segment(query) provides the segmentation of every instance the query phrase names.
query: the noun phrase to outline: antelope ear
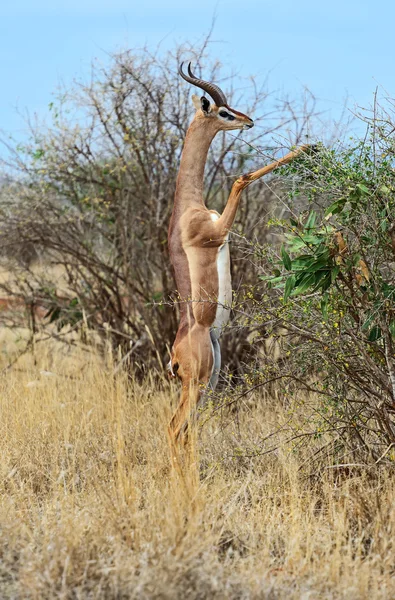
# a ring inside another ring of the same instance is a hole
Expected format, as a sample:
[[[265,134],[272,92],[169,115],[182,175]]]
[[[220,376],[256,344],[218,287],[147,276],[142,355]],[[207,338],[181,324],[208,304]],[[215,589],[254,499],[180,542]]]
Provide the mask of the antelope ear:
[[[209,101],[206,97],[203,96],[200,98],[201,108],[204,114],[208,115],[211,111],[211,105]]]
[[[194,106],[196,110],[199,110],[201,108],[201,104],[200,97],[195,94],[193,94],[192,97],[192,101]]]
[[[192,98],[193,103],[196,110],[197,110],[201,109],[205,115],[208,115],[211,111],[211,105],[208,99],[204,96],[200,97],[196,95],[193,95]]]

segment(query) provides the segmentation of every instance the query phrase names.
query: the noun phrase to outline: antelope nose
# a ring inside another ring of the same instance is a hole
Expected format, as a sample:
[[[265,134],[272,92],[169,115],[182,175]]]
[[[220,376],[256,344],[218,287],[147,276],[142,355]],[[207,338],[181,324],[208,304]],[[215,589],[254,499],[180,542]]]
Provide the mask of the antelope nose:
[[[250,128],[254,127],[254,123],[251,119],[250,123],[248,123],[245,125],[249,128]]]

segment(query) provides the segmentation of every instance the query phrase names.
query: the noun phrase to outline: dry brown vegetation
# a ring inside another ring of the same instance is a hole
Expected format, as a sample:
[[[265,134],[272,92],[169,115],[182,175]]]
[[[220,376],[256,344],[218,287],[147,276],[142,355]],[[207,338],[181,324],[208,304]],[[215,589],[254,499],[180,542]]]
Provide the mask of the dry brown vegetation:
[[[191,598],[295,598],[389,598],[395,595],[393,539],[395,532],[394,481],[385,470],[356,469],[350,479],[340,470],[324,467],[316,479],[302,464],[309,464],[316,446],[284,444],[275,452],[249,458],[240,455],[239,448],[256,437],[268,435],[289,420],[289,411],[280,400],[274,405],[257,395],[236,414],[229,411],[200,421],[199,438],[184,466],[183,476],[172,468],[165,430],[176,391],[164,382],[161,387],[147,380],[142,384],[132,381],[126,373],[114,373],[114,360],[110,351],[104,360],[85,353],[66,360],[44,346],[1,374],[1,419],[0,598]]]
[[[209,37],[199,45],[188,43],[167,52],[151,53],[147,48],[116,52],[105,65],[93,64],[90,81],[75,81],[68,89],[60,89],[49,107],[48,126],[26,123],[31,136],[21,144],[0,133],[0,147],[6,154],[0,156],[0,171],[6,175],[0,186],[0,268],[12,273],[12,277],[0,278],[0,296],[16,296],[28,306],[36,305],[47,309],[61,329],[65,323],[78,327],[82,320],[103,339],[111,339],[114,350],[121,346],[142,376],[154,368],[161,371],[168,361],[168,353],[178,328],[177,297],[167,246],[167,235],[181,153],[187,129],[194,113],[190,86],[178,74],[179,63],[185,59],[192,60],[197,73],[221,84],[229,93],[229,100],[246,113],[254,115],[255,125],[252,133],[220,134],[212,144],[205,171],[205,199],[210,207],[222,211],[234,180],[241,174],[260,167],[278,157],[278,151],[303,142],[316,112],[314,96],[307,92],[294,101],[269,92],[268,82],[244,76],[227,78],[218,60],[208,57]],[[283,207],[276,202],[276,195],[263,180],[245,190],[234,230],[264,242],[268,234],[266,224],[270,213],[281,214]],[[224,334],[222,341],[223,358],[234,375],[242,375],[247,357],[252,351],[246,328],[235,328],[231,335]],[[257,274],[252,263],[244,260],[235,238],[232,244],[234,290],[256,281]],[[21,325],[11,320],[0,311],[0,323],[9,327]]]

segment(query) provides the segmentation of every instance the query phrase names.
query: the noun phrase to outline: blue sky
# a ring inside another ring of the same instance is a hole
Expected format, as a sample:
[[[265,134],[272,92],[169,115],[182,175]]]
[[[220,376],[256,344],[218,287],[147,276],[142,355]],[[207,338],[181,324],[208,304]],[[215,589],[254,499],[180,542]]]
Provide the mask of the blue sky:
[[[162,40],[164,49],[180,41],[200,39],[209,28],[215,11],[216,21],[211,52],[232,67],[264,78],[270,70],[270,87],[295,95],[306,84],[321,101],[321,108],[335,117],[339,114],[345,97],[349,95],[349,106],[370,104],[376,84],[382,86],[391,94],[395,94],[393,31],[395,19],[395,3],[385,0],[380,2],[348,0],[325,2],[314,0],[286,0],[275,2],[271,0],[197,0],[193,2],[174,0],[2,0],[0,10],[0,128],[21,138],[25,126],[14,108],[44,117],[52,98],[51,94],[60,83],[68,83],[75,77],[88,77],[90,61],[95,57],[106,62],[106,53],[120,48],[141,46],[145,43],[154,47]]]

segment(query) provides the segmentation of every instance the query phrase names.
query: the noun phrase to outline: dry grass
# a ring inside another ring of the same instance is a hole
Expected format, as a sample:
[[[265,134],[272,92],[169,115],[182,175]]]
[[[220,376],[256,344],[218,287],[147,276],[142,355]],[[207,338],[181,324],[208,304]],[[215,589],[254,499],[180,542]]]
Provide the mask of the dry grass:
[[[143,386],[128,380],[124,373],[113,377],[110,358],[107,366],[81,355],[72,367],[42,351],[35,363],[30,359],[1,375],[1,412],[0,435],[1,468],[0,545],[0,598],[70,598],[241,599],[390,598],[395,596],[393,539],[395,532],[395,481],[383,473],[370,477],[363,474],[342,481],[333,479],[333,470],[313,483],[297,470],[311,450],[295,454],[288,449],[253,459],[238,459],[236,448],[258,432],[265,434],[285,418],[283,409],[258,402],[240,413],[237,430],[230,415],[208,421],[199,433],[199,447],[195,444],[183,477],[172,468],[165,431],[174,391],[157,389],[147,380]]]

